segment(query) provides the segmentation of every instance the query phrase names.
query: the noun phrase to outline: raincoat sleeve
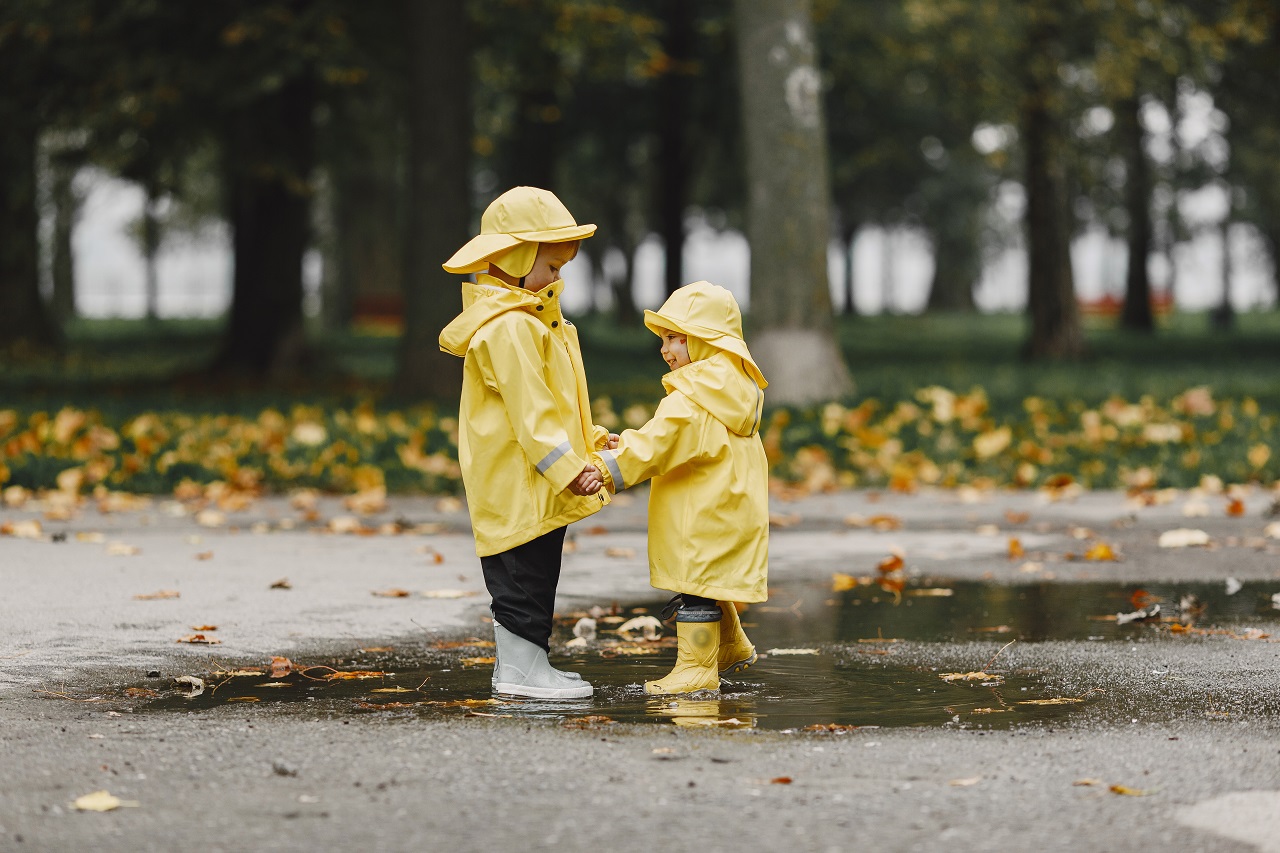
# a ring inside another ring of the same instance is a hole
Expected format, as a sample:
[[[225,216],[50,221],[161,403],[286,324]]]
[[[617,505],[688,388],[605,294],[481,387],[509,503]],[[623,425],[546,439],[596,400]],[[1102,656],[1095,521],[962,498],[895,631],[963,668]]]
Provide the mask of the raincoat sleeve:
[[[651,420],[640,429],[622,431],[616,450],[602,449],[592,455],[592,461],[603,472],[606,487],[615,493],[656,476],[664,474],[702,455],[703,435],[709,415],[678,390],[664,398]]]
[[[519,322],[505,324],[501,334],[489,335],[484,343],[494,388],[502,397],[509,421],[530,465],[549,481],[557,492],[564,491],[588,464],[573,448],[556,399],[556,392],[549,386],[544,368],[545,360],[535,321]],[[576,422],[571,427],[581,430],[582,426]]]
[[[592,448],[598,450],[607,447],[609,434],[609,430],[604,427],[597,424],[593,424],[592,441]]]

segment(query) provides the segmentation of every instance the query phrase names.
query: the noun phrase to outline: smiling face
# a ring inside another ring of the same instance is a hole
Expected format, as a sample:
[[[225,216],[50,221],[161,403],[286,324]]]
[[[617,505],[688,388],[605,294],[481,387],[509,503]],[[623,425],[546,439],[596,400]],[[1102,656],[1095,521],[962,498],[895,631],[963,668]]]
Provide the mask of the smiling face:
[[[579,240],[559,243],[540,243],[532,270],[524,278],[524,288],[532,292],[536,293],[561,279],[560,270],[577,255]]]
[[[664,329],[660,335],[661,345],[660,351],[663,358],[667,363],[669,367],[673,371],[690,363],[686,336],[682,333]]]

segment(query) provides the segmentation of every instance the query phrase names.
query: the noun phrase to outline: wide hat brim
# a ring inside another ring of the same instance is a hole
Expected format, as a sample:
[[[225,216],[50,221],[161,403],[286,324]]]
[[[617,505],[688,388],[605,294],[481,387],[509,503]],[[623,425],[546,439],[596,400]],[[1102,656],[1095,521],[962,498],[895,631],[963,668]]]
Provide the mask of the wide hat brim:
[[[744,340],[726,332],[705,327],[683,320],[678,320],[654,311],[645,309],[644,320],[646,327],[661,337],[662,330],[673,330],[702,340],[715,348],[729,353],[743,359],[747,372],[762,390],[769,384],[751,355]]]
[[[486,271],[491,257],[501,254],[521,242],[550,243],[567,242],[591,237],[596,232],[596,224],[582,224],[545,230],[510,233],[480,234],[470,240],[442,265],[448,273],[463,274]]]

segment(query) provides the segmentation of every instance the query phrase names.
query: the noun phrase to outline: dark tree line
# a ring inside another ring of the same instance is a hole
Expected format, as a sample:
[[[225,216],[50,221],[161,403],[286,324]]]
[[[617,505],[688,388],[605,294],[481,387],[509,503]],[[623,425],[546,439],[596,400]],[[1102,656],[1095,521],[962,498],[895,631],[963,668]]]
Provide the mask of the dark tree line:
[[[580,219],[601,225],[582,255],[594,272],[593,298],[608,293],[622,322],[635,319],[631,282],[635,250],[648,235],[658,235],[666,250],[665,287],[679,286],[687,217],[695,211],[752,235],[754,299],[763,328],[809,329],[830,340],[824,254],[813,250],[832,237],[849,251],[859,228],[918,227],[932,243],[935,265],[929,309],[969,311],[991,233],[990,204],[996,186],[1015,181],[1025,192],[1023,239],[1028,253],[1028,356],[1078,357],[1086,346],[1075,298],[1069,248],[1072,238],[1096,223],[1127,240],[1130,259],[1122,324],[1137,331],[1154,328],[1147,259],[1188,237],[1171,197],[1215,181],[1234,202],[1227,222],[1256,226],[1275,258],[1280,250],[1280,111],[1273,79],[1280,48],[1280,10],[1263,0],[1103,0],[1075,5],[1036,0],[944,5],[923,0],[770,0],[733,4],[630,0],[396,0],[371,6],[348,0],[239,0],[193,5],[134,0],[0,0],[0,297],[0,348],[57,349],[70,290],[66,248],[75,202],[66,176],[89,163],[138,183],[148,200],[140,231],[151,284],[164,226],[154,213],[161,198],[227,221],[235,259],[232,306],[214,371],[273,377],[303,372],[312,363],[303,329],[302,254],[318,245],[326,256],[325,316],[339,326],[372,301],[404,312],[398,388],[406,394],[450,394],[458,365],[438,356],[434,334],[456,308],[456,284],[438,265],[470,233],[485,202],[504,187],[524,183],[555,189]],[[1159,106],[1176,122],[1185,91],[1207,92],[1228,118],[1226,166],[1193,149],[1154,159],[1143,112]],[[43,145],[55,208],[53,256],[56,311],[40,295],[38,180]],[[796,110],[766,119],[776,97],[785,105],[814,95],[823,144],[805,148]],[[785,173],[793,148],[820,185],[768,182],[770,169]],[[778,25],[791,37],[763,54],[741,50]],[[788,55],[798,62],[787,77],[769,81],[756,66]],[[820,243],[783,246],[787,223],[801,220]],[[1113,119],[1108,129],[1085,134],[1082,117],[1101,108]],[[838,304],[853,310],[852,255]],[[1004,142],[978,149],[974,132],[984,127]],[[193,180],[195,162],[217,180]]]

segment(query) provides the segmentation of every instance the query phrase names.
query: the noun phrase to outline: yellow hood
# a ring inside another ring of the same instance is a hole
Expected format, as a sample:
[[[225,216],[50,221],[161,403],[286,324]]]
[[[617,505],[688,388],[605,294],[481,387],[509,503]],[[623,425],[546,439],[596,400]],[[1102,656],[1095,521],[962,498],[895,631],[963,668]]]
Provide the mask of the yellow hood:
[[[476,283],[462,282],[463,311],[441,331],[439,342],[441,350],[459,357],[464,357],[472,338],[480,328],[496,317],[511,310],[535,308],[542,300],[531,292],[509,286],[494,277],[480,274]]]
[[[692,362],[666,375],[662,382],[669,392],[676,389],[708,412],[734,434],[745,437],[754,435],[759,431],[763,401],[763,392],[755,379],[746,372],[742,359],[724,351],[717,350],[711,357]]]

